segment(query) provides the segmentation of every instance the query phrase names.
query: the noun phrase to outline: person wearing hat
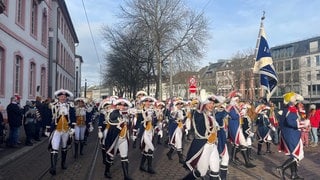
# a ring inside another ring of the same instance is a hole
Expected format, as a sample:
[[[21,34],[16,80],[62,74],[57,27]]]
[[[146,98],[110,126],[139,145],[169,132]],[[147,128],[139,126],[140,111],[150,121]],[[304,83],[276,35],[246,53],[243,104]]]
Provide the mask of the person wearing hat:
[[[189,180],[202,178],[206,175],[209,169],[210,179],[214,179],[219,180],[220,178],[219,174],[220,164],[219,152],[217,147],[218,139],[217,135],[219,127],[219,124],[217,123],[213,113],[215,102],[215,96],[210,96],[201,102],[200,107],[194,114],[194,118],[192,119],[194,127],[195,136],[189,148],[186,159],[185,163],[185,167],[191,172],[182,179]]]
[[[230,93],[229,97],[230,101],[229,105],[226,109],[230,117],[228,124],[228,133],[232,146],[231,154],[232,156],[231,161],[236,164],[239,165],[240,163],[237,158],[236,155],[239,150],[240,150],[243,157],[245,161],[245,164],[244,164],[246,168],[251,168],[255,167],[255,165],[251,163],[249,158],[248,155],[248,145],[242,130],[243,119],[243,115],[241,114],[242,108],[244,106],[241,106],[240,99],[241,94],[235,91]]]
[[[132,131],[132,136],[133,144],[133,148],[136,148],[137,140],[137,139],[141,139],[141,132],[139,135],[139,130],[143,128],[142,125],[141,121],[143,120],[142,115],[143,103],[142,105],[141,101],[140,101],[142,97],[147,96],[147,93],[145,91],[141,90],[136,93],[135,108],[136,108],[135,112],[136,112],[133,118],[132,125],[131,123]]]
[[[155,129],[155,134],[157,137],[157,144],[162,144],[161,141],[161,140],[163,136],[163,127],[165,119],[165,104],[162,102],[158,102],[156,103],[156,107],[155,111],[156,109],[157,123]]]
[[[309,117],[311,128],[310,134],[311,136],[311,140],[310,145],[311,147],[315,147],[318,146],[318,137],[317,132],[319,127],[320,121],[320,111],[316,109],[316,105],[315,104],[311,104],[313,105],[310,105]]]
[[[252,155],[252,139],[254,135],[253,128],[253,120],[257,119],[256,118],[256,115],[254,106],[249,102],[244,102],[243,105],[241,114],[243,115],[242,121],[243,120],[241,128],[242,128],[242,131],[247,143],[247,151],[248,157],[250,160],[254,160],[253,156]]]
[[[58,158],[58,153],[61,144],[61,168],[66,169],[67,146],[71,143],[70,139],[75,133],[74,127],[76,123],[76,115],[74,105],[72,102],[68,101],[68,97],[73,97],[73,94],[69,91],[64,89],[60,89],[54,93],[57,99],[58,100],[50,104],[50,108],[52,117],[52,121],[47,126],[47,131],[51,131],[49,139],[49,146],[48,148],[51,152],[51,167],[49,172],[53,175],[57,174],[56,173],[56,166]]]
[[[156,113],[152,106],[156,101],[156,99],[150,96],[143,96],[139,102],[143,104],[143,108],[141,112],[142,118],[142,127],[140,127],[139,134],[141,134],[141,142],[140,146],[142,153],[142,155],[140,163],[140,170],[148,173],[152,174],[156,173],[152,166],[153,155],[154,153],[155,148],[152,141],[153,140],[154,132],[154,126],[156,126],[157,120]],[[145,163],[147,160],[147,168],[145,168]]]
[[[266,154],[262,152],[262,147],[263,143],[266,143],[267,149],[266,153],[272,153],[270,149],[272,137],[271,139],[271,129],[274,133],[276,131],[275,127],[270,123],[269,118],[267,114],[270,109],[270,107],[264,104],[259,104],[256,109],[256,113],[258,114],[258,117],[256,121],[257,130],[258,146],[257,155],[264,155]]]
[[[302,123],[307,123],[308,125],[308,126],[301,129],[301,139],[303,143],[304,147],[308,147],[309,145],[309,135],[311,127],[310,125],[310,121],[311,120],[307,119],[306,109],[305,111],[304,104],[301,102],[300,101],[297,105],[298,110],[300,118],[300,121],[306,121]]]
[[[106,158],[105,141],[107,133],[107,132],[110,126],[110,124],[108,124],[109,113],[114,109],[114,107],[110,98],[107,98],[101,101],[98,111],[99,109],[99,113],[98,132],[98,136],[100,144],[102,157],[102,161],[105,166],[106,164]]]
[[[91,120],[90,113],[92,112],[92,108],[88,108],[86,105],[86,99],[82,98],[77,98],[74,100],[76,103],[75,109],[76,117],[75,131],[74,138],[74,150],[75,150],[74,154],[74,158],[78,158],[79,146],[80,144],[80,155],[83,155],[83,150],[85,142],[85,135],[87,127],[88,125],[89,132],[92,132],[93,128]]]
[[[112,178],[110,168],[117,153],[119,151],[121,159],[122,168],[125,180],[130,180],[128,169],[129,165],[128,156],[129,136],[128,125],[129,121],[129,117],[127,112],[128,108],[132,106],[128,100],[122,98],[118,98],[114,103],[115,109],[108,114],[107,120],[108,128],[106,136],[104,143],[106,154],[106,159],[105,170],[104,174],[106,178]]]
[[[281,179],[285,179],[285,170],[290,168],[291,172],[291,179],[304,179],[297,175],[297,167],[299,162],[304,158],[304,154],[303,145],[301,138],[301,129],[309,125],[299,121],[300,117],[299,116],[298,108],[296,106],[297,102],[303,100],[302,96],[294,92],[287,92],[283,97],[283,102],[287,106],[283,108],[279,118],[281,134],[280,145],[279,150],[285,153],[289,157],[282,165],[277,167],[276,169]]]
[[[215,101],[214,99],[215,104],[215,108],[214,111],[216,120],[219,126],[218,133],[217,131],[218,140],[218,144],[217,146],[221,161],[220,164],[220,176],[221,180],[226,180],[227,178],[227,174],[229,162],[229,153],[227,143],[227,130],[228,132],[227,125],[228,119],[229,117],[227,112],[225,108],[226,108],[225,104],[226,98],[222,96],[216,96]]]
[[[185,102],[184,101],[179,99],[174,102],[174,110],[170,113],[169,124],[169,143],[170,149],[168,153],[167,154],[168,159],[171,160],[172,160],[172,155],[175,150],[176,150],[179,158],[179,163],[184,164],[184,161],[182,151],[182,141],[184,129],[185,118],[185,114],[183,110],[182,109],[185,104]]]

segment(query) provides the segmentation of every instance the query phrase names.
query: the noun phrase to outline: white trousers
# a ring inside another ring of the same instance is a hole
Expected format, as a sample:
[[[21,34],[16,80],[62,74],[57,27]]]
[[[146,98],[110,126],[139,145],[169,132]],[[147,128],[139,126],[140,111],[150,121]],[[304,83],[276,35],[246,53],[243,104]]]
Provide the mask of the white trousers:
[[[80,126],[75,126],[75,140],[77,141],[84,140],[85,133],[86,129],[86,126],[82,126],[84,125]]]
[[[56,131],[55,129],[51,142],[53,151],[54,150],[60,151],[59,150],[60,144],[61,142],[62,148],[66,148],[67,146],[67,142],[69,137],[69,133],[68,132]]]
[[[200,173],[202,178],[204,176],[205,176],[208,170],[209,169],[214,172],[219,172],[220,167],[220,163],[219,154],[216,144],[210,144],[206,143],[204,146],[204,149],[201,155],[197,164],[197,169]]]
[[[154,151],[154,146],[152,142],[153,136],[153,130],[145,130],[143,136],[142,135],[142,140],[145,144],[144,151],[146,152],[150,151],[148,150]]]

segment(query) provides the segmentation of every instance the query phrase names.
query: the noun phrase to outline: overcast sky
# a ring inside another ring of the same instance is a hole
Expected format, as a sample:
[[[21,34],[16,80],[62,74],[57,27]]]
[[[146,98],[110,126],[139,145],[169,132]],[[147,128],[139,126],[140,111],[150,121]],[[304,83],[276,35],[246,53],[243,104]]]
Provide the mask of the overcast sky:
[[[199,67],[203,67],[220,59],[227,59],[232,57],[238,52],[246,51],[255,48],[262,14],[265,10],[265,16],[264,25],[267,38],[270,47],[302,40],[320,35],[320,16],[319,14],[320,0],[221,0],[185,0],[188,6],[198,12],[204,11],[209,23],[211,39],[208,40],[207,45],[206,54]],[[76,54],[82,56],[84,61],[82,68],[82,83],[86,78],[89,85],[94,84],[99,84],[99,80],[100,64],[103,64],[104,47],[105,47],[101,33],[101,29],[103,25],[111,26],[117,22],[116,16],[119,11],[119,5],[125,2],[122,0],[65,0],[74,26],[79,40],[79,44],[76,49]],[[87,15],[93,37],[91,35],[84,8],[86,9]]]

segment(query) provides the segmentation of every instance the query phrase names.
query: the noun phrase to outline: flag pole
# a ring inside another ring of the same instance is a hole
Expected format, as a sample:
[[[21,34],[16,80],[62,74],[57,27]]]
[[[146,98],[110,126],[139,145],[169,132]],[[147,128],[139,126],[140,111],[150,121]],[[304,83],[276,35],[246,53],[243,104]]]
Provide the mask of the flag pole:
[[[263,22],[265,18],[265,11],[263,11],[263,14],[261,18],[260,27],[257,39],[254,55],[254,61],[253,63],[254,65],[257,59],[258,50],[260,42],[262,30],[264,25],[263,26]],[[264,89],[263,89],[260,84],[260,97],[264,97],[265,95]],[[259,69],[254,66],[253,71],[254,74],[258,74],[259,73]],[[260,75],[259,78],[261,78]]]
[[[263,11],[263,14],[261,18],[260,27],[257,39],[255,50],[254,57],[254,61],[256,61],[257,54],[258,50],[261,37],[262,30],[264,25],[263,26],[263,22],[265,18],[265,11]],[[258,73],[258,71],[257,71],[253,73]]]

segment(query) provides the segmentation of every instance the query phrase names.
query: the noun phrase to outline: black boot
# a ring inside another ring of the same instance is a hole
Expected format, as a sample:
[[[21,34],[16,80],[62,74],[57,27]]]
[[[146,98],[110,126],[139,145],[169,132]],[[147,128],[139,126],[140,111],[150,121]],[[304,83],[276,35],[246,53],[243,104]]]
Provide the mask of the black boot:
[[[134,140],[133,143],[133,149],[137,148],[136,147],[137,140]]]
[[[106,164],[106,153],[104,147],[101,151],[102,155],[102,160],[103,164]]]
[[[112,177],[110,171],[111,163],[110,162],[106,162],[105,166],[104,177],[107,178],[111,179]]]
[[[266,142],[267,148],[266,153],[270,153],[271,155],[272,151],[270,150],[271,146],[271,143],[270,142]]]
[[[302,180],[305,178],[300,177],[297,173],[297,162],[296,161],[290,166],[291,172],[291,179],[294,180]]]
[[[221,180],[226,180],[227,178],[226,179],[227,176],[228,166],[220,165],[220,176]]]
[[[284,173],[285,175],[285,170],[291,166],[292,164],[296,162],[294,158],[290,158],[288,159],[280,166],[275,169],[278,171],[280,178],[285,179]]]
[[[248,159],[247,152],[246,153],[247,149],[243,149],[242,151],[241,149],[241,152],[245,161],[245,167],[248,168],[252,168],[257,166],[251,163],[249,157]]]
[[[254,160],[254,157],[252,155],[252,148],[250,147],[248,147],[247,150],[248,157],[250,160]]]
[[[66,168],[67,170],[66,162],[67,150],[66,149],[62,149],[61,156],[61,168],[65,170]]]
[[[128,161],[123,161],[121,162],[122,164],[122,168],[124,176],[124,179],[126,180],[130,180],[133,179],[129,177],[128,168]]]
[[[170,149],[168,153],[166,154],[169,160],[172,160],[172,155],[174,151],[174,150],[171,146]]]
[[[51,163],[50,174],[55,175],[56,175],[56,166],[58,157],[58,153],[56,152],[52,153],[51,154]]]
[[[155,174],[156,173],[153,168],[152,165],[152,158],[153,160],[152,153],[150,156],[150,153],[148,157],[147,155],[147,159],[148,163],[147,161],[148,167],[148,168],[147,172],[151,174]]]
[[[147,158],[145,154],[142,154],[142,156],[140,164],[140,170],[146,172],[147,172],[147,169],[145,167],[145,163]]]
[[[220,172],[216,172],[210,171],[209,176],[209,180],[220,180],[219,173]]]
[[[266,154],[262,152],[262,143],[258,142],[258,148],[257,155],[264,155]]]
[[[192,171],[187,175],[182,179],[184,180],[193,180],[197,179],[201,177],[200,172],[198,170],[194,170]]]
[[[185,162],[185,161],[183,157],[182,151],[177,151],[177,152],[179,159],[179,163],[184,164]]]
[[[157,140],[157,144],[161,145],[162,144],[161,141],[161,137],[162,136],[158,135]]]
[[[242,164],[236,156],[236,155],[239,150],[239,148],[238,147],[234,145],[232,148],[232,153],[231,151],[232,155],[232,156],[231,160],[233,164],[234,163],[236,165],[241,165]]]
[[[75,150],[74,154],[74,158],[77,159],[78,157],[78,150],[79,142],[78,141],[74,143],[74,152]]]
[[[80,143],[80,155],[83,155],[83,150],[85,143],[86,142],[82,141]]]

